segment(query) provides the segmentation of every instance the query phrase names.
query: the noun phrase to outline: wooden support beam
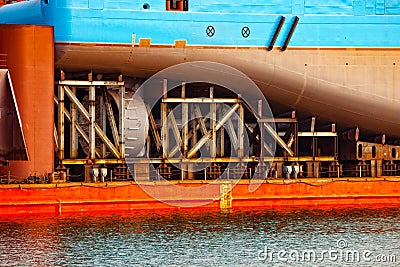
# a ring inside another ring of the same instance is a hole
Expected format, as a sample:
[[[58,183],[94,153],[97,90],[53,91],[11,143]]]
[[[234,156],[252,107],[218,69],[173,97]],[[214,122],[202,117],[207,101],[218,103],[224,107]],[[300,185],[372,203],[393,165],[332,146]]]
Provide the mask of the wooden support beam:
[[[119,85],[120,102],[119,125],[119,135],[120,133],[119,140],[119,148],[120,156],[121,158],[125,158],[125,86],[123,85]]]
[[[238,138],[236,134],[236,131],[231,119],[228,119],[227,122],[227,126],[226,126],[230,137],[230,141],[233,146],[234,150],[237,151],[238,151],[239,147]],[[226,109],[225,111],[227,111]]]
[[[206,142],[208,140],[211,138],[212,138],[212,128],[211,130],[207,132],[207,134],[203,136],[195,146],[188,152],[188,157],[186,158],[191,158]],[[215,127],[215,131],[218,131],[225,123],[236,111],[239,107],[239,104],[235,104],[223,118],[219,121]]]
[[[188,103],[182,103],[182,132],[183,148],[182,146],[183,156],[185,157],[187,156],[189,145],[189,140],[188,136],[189,128],[188,122],[189,124],[189,108]],[[186,84],[184,83],[182,83],[181,92],[181,96],[184,100],[186,96]]]
[[[239,112],[238,129],[238,140],[239,144],[238,149],[238,156],[239,158],[243,158],[244,156],[244,137],[245,139],[244,130],[245,132],[244,126],[245,128],[244,121],[244,108],[242,104],[240,104],[239,108]]]
[[[169,152],[169,132],[168,119],[167,114],[168,116],[168,108],[167,103],[161,103],[161,119],[162,127],[161,136],[163,151],[163,157],[164,159],[168,158]],[[168,83],[167,79],[163,79],[163,100],[167,98],[168,84]]]
[[[107,113],[108,120],[111,130],[113,138],[114,144],[114,145],[118,147],[120,142],[118,130],[112,108],[109,96],[108,95],[107,90],[105,90],[103,91],[105,106]]]
[[[104,93],[100,95],[100,117],[102,124],[102,130],[105,134],[106,133],[107,125],[107,114],[105,102],[105,98]],[[102,158],[106,158],[106,146],[103,142],[101,145],[101,156]]]
[[[93,160],[94,158],[95,160],[95,150],[96,146],[95,139],[95,132],[96,134],[95,127],[95,86],[90,86],[89,89],[89,158]]]
[[[149,105],[147,104],[146,103],[146,107],[149,120],[151,130],[156,144],[157,151],[160,152],[162,148],[162,146],[161,139],[157,130],[157,128],[155,120],[153,116]]]
[[[58,159],[63,161],[64,157],[64,108],[64,87],[62,86],[58,86]]]
[[[70,99],[76,106],[79,112],[82,114],[86,121],[90,122],[89,112],[86,109],[79,101],[77,98],[67,86],[63,86],[65,92]],[[94,128],[96,132],[102,140],[104,142],[115,157],[119,158],[122,156],[121,155],[118,150],[112,143],[98,125],[97,123],[94,123]],[[90,136],[88,137],[89,141],[90,141]]]
[[[73,103],[71,103],[70,108],[71,108],[70,117],[71,128],[70,131],[70,158],[73,159],[77,158],[78,154],[78,145],[77,126],[77,114],[76,105]],[[71,90],[76,96],[76,87],[72,85]]]
[[[254,143],[255,140],[260,141],[259,135],[260,133],[259,129],[259,125],[257,124],[255,128],[253,129],[247,124],[245,124],[246,128],[248,129],[251,134],[250,140],[250,144]],[[264,143],[264,148],[268,154],[269,155],[273,156],[274,155],[274,151],[270,148],[268,144]],[[254,141],[251,141],[252,139]]]
[[[76,129],[78,134],[81,135],[81,136],[86,143],[89,144],[89,138],[82,128],[77,122],[76,124]],[[64,115],[67,120],[71,123],[72,123],[72,117],[68,110],[64,107]],[[55,140],[58,136],[56,127],[54,127],[54,128],[55,132],[54,130]],[[97,157],[100,157],[100,152],[96,147],[96,153]],[[54,100],[56,104],[57,106],[58,104],[58,99],[55,95]],[[56,140],[56,146],[58,146],[58,140]]]
[[[290,156],[294,156],[294,152],[290,149],[284,141],[272,127],[272,126],[267,123],[263,123],[264,127],[266,130],[273,138]]]
[[[217,107],[215,102],[213,100],[210,105],[211,119],[211,141],[212,139],[211,148],[211,157],[214,158],[216,157],[217,143],[217,131],[216,127],[217,123]],[[210,87],[210,98],[213,99],[214,97],[214,87]]]
[[[179,150],[183,145],[182,139],[180,135],[180,132],[178,128],[174,113],[172,112],[174,111],[169,110],[169,113],[167,119],[170,118],[170,122],[172,127],[172,131],[176,142],[176,145],[172,152],[171,150],[169,153],[170,156],[174,156],[176,152],[180,151]]]

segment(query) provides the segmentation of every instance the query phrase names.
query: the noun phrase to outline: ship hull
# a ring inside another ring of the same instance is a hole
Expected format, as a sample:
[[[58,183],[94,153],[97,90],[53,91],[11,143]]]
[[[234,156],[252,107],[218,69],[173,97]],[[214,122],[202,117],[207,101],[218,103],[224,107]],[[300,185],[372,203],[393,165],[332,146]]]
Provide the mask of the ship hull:
[[[142,209],[172,209],[182,207],[228,209],[233,208],[256,207],[272,208],[281,207],[317,207],[364,206],[400,206],[400,187],[398,187],[399,178],[391,177],[389,178],[370,178],[361,180],[356,178],[326,179],[274,180],[268,180],[260,185],[257,190],[249,192],[249,180],[242,180],[237,184],[232,184],[232,190],[227,197],[221,197],[221,187],[227,184],[227,181],[213,182],[202,181],[164,182],[156,182],[141,184],[128,182],[102,183],[88,183],[48,184],[0,185],[0,215],[50,213],[55,214],[75,212],[112,211],[128,211]],[[157,192],[157,199],[150,196],[153,192]],[[186,190],[189,188],[198,190]]]
[[[90,70],[101,73],[121,73],[127,76],[148,77],[163,69],[176,64],[192,61],[210,61],[226,64],[243,72],[256,83],[273,106],[274,115],[291,110],[296,110],[302,113],[316,115],[328,122],[336,122],[340,131],[347,128],[358,127],[367,132],[377,134],[384,133],[391,137],[400,137],[400,122],[396,114],[400,113],[400,67],[400,49],[389,48],[373,49],[338,49],[292,48],[283,53],[277,49],[269,52],[263,47],[223,47],[189,46],[182,48],[158,45],[146,47],[123,45],[76,43],[56,43],[55,67],[68,71],[85,71]]]
[[[187,9],[181,11],[168,9],[163,1],[154,2],[150,5],[125,0],[119,1],[79,1],[75,2],[34,0],[0,7],[0,23],[47,25],[54,26],[54,41],[56,45],[56,67],[71,72],[121,73],[125,75],[147,77],[168,66],[189,61],[214,61],[226,64],[243,72],[255,81],[269,100],[275,103],[277,113],[293,109],[322,117],[328,122],[337,122],[338,129],[358,127],[375,135],[384,134],[396,138],[400,138],[400,122],[396,116],[400,108],[399,81],[400,48],[398,40],[400,33],[400,8],[392,1],[367,2],[363,1],[333,1],[320,6],[300,1],[281,1],[274,3],[261,3],[256,0],[240,4],[232,0],[219,4],[214,1],[189,1]]]

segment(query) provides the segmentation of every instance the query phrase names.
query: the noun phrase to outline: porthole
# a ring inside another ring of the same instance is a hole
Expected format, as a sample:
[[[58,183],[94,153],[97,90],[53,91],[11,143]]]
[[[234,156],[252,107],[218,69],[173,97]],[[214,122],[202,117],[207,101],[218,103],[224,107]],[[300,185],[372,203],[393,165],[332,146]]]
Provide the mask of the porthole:
[[[215,29],[214,27],[210,25],[210,26],[207,27],[206,32],[207,36],[212,37],[213,37],[215,33]]]
[[[244,38],[248,38],[250,35],[250,28],[246,26],[242,28],[242,35]]]
[[[143,5],[143,9],[146,10],[150,9],[150,4],[148,3],[144,3]]]

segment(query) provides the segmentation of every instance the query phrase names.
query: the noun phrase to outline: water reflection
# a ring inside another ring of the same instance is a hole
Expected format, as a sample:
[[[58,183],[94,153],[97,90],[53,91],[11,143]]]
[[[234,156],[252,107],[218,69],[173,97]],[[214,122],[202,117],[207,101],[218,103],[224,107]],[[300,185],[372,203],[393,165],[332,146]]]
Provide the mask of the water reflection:
[[[139,211],[127,213],[64,214],[60,216],[34,216],[0,217],[0,266],[62,266],[66,265],[91,266],[215,266],[311,266],[342,266],[356,263],[344,261],[330,260],[307,262],[287,261],[276,259],[261,259],[260,252],[267,248],[272,251],[296,251],[313,250],[318,252],[331,249],[338,249],[338,240],[344,240],[347,244],[346,249],[359,250],[369,250],[374,255],[395,255],[397,263],[400,262],[400,208],[364,209],[347,208],[345,209],[300,209],[234,210],[229,213],[223,213],[217,210],[179,210]],[[395,262],[377,263],[375,257],[373,262],[362,262],[355,265],[373,266],[397,266]]]

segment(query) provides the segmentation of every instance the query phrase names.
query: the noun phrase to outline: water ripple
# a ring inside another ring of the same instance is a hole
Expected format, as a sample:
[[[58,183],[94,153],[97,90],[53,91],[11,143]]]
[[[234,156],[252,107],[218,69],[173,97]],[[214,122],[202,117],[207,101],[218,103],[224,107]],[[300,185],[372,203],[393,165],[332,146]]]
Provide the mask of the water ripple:
[[[284,209],[234,210],[228,213],[206,209],[200,210],[138,211],[127,213],[65,214],[58,216],[28,216],[0,217],[0,266],[186,266],[375,266],[397,266],[400,261],[400,209],[396,208],[365,209],[348,208],[344,209]],[[341,248],[359,252],[369,250],[374,257],[372,261],[358,261],[356,265],[354,261],[329,259],[307,261],[291,258],[286,260],[259,257],[266,248],[277,253],[282,250],[295,256],[295,252],[314,251],[321,254],[324,250],[337,249],[340,240]],[[378,255],[385,256],[395,256],[391,262],[377,262]]]

